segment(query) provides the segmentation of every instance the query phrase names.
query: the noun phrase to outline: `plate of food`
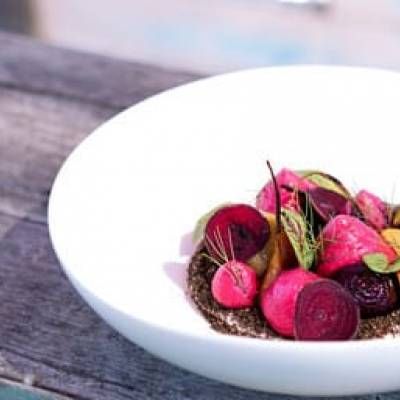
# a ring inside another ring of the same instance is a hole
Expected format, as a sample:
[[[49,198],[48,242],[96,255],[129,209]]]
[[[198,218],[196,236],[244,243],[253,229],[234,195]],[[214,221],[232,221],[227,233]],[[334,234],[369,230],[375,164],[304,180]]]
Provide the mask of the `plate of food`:
[[[346,395],[399,390],[400,346],[400,230],[398,152],[400,75],[393,72],[361,68],[316,66],[298,66],[248,70],[212,77],[169,90],[133,106],[99,127],[73,151],[62,167],[54,183],[49,202],[49,229],[53,245],[62,267],[79,293],[103,319],[128,339],[161,358],[193,372],[237,386],[271,392],[304,395]]]

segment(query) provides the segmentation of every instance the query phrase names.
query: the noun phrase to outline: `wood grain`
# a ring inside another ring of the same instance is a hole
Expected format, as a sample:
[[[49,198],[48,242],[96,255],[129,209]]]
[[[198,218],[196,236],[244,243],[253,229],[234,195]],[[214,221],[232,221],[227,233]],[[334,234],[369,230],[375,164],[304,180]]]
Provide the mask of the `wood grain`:
[[[53,180],[58,169],[65,158],[79,142],[91,132],[101,122],[115,114],[114,110],[87,104],[83,106],[81,102],[68,100],[64,98],[56,101],[52,98],[41,94],[26,93],[20,90],[2,89],[0,85],[0,193],[0,211],[13,215],[21,217],[27,216],[35,221],[46,222],[46,199]]]
[[[0,375],[11,380],[22,380],[27,376],[34,376],[36,386],[46,391],[82,400],[162,399],[193,400],[219,399],[245,400],[289,399],[290,397],[265,394],[239,389],[209,380],[181,370],[156,358],[124,339],[95,315],[76,293],[62,273],[49,241],[46,222],[48,193],[57,170],[67,155],[91,130],[118,110],[164,88],[189,79],[191,75],[165,71],[155,68],[80,54],[52,48],[20,38],[0,34],[0,305]],[[399,394],[379,397],[386,400],[399,398]],[[358,399],[377,399],[377,396],[365,396]]]
[[[173,72],[158,67],[115,60],[100,56],[69,51],[45,45],[35,41],[12,35],[0,33],[0,83],[3,87],[16,88],[60,98],[69,98],[104,106],[116,108],[124,108],[149,96],[176,85],[196,79],[198,75],[185,72]]]

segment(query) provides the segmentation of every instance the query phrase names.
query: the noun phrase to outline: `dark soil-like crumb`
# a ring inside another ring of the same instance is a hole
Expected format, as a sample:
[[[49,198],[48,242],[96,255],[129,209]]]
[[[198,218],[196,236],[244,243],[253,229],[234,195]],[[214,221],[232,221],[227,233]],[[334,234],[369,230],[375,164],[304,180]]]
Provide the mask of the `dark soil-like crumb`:
[[[242,309],[227,309],[218,304],[213,298],[211,292],[211,280],[218,267],[205,256],[206,250],[202,247],[192,258],[188,268],[187,281],[189,294],[199,310],[208,321],[214,330],[227,334],[267,339],[282,339],[269,327],[262,314],[260,309],[256,306]],[[400,336],[400,310],[396,310],[385,316],[371,318],[362,320],[357,338],[362,339],[380,338],[386,336]]]
[[[400,336],[400,310],[398,309],[385,316],[376,317],[362,320],[358,336],[359,339],[364,339],[379,338],[387,336]]]
[[[189,293],[195,304],[214,329],[220,332],[234,335],[263,338],[276,338],[277,336],[268,326],[258,307],[253,307],[241,309],[228,309],[221,306],[213,299],[211,292],[211,280],[217,268],[208,258],[204,257],[205,250],[201,249],[193,257],[190,263],[187,276]]]

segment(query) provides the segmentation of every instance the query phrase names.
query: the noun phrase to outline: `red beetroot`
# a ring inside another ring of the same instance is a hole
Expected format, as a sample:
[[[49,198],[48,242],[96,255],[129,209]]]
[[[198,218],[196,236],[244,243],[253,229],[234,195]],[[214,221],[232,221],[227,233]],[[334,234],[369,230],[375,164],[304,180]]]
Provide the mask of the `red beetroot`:
[[[308,191],[307,195],[313,209],[324,222],[326,222],[331,218],[337,215],[343,214],[348,215],[352,214],[353,208],[350,200],[334,191],[328,190],[322,187],[318,187]]]
[[[345,340],[354,338],[358,330],[360,319],[360,313],[359,308],[352,296],[341,285],[334,281],[326,279],[323,279],[306,285],[300,292],[297,299],[295,310],[295,322],[294,326],[295,338],[298,340]]]
[[[290,337],[294,337],[294,319],[296,299],[299,293],[306,285],[319,279],[317,275],[299,267],[291,270],[282,271],[273,284],[264,291],[261,295],[261,309],[266,319],[274,330],[283,336]]]
[[[329,277],[344,267],[361,262],[363,256],[369,253],[381,253],[385,254],[391,264],[397,257],[395,252],[381,237],[376,231],[355,217],[347,215],[338,215],[328,222],[321,234],[321,240],[323,244],[319,262],[317,266],[317,273],[322,276]]]
[[[352,296],[360,308],[361,316],[365,318],[388,314],[391,311],[398,308],[398,299],[397,292],[392,277],[388,274],[377,274],[368,269],[364,264],[356,264],[342,269],[332,277],[345,288]]]
[[[258,285],[256,272],[249,266],[241,262],[233,260],[222,265],[214,275],[211,286],[212,294],[215,300],[222,305],[229,308],[239,308],[251,306],[253,303],[257,293]]]
[[[233,259],[241,261],[246,261],[263,249],[269,237],[270,231],[268,223],[258,210],[246,204],[237,204],[224,207],[216,211],[209,220],[205,228],[205,243],[210,254],[212,256],[218,260],[225,261]]]
[[[292,209],[299,212],[299,206],[296,200],[296,189],[302,191],[316,187],[316,185],[291,170],[284,168],[276,176],[276,178],[281,198],[281,205],[283,208]],[[269,181],[261,190],[257,196],[257,201],[256,205],[258,209],[268,212],[275,213],[276,209],[276,202],[275,189],[272,181]],[[290,187],[295,190],[285,189],[282,185]]]
[[[364,218],[367,223],[376,229],[381,230],[388,226],[388,209],[386,205],[380,198],[373,194],[365,190],[361,190],[355,197],[355,201],[361,211]]]

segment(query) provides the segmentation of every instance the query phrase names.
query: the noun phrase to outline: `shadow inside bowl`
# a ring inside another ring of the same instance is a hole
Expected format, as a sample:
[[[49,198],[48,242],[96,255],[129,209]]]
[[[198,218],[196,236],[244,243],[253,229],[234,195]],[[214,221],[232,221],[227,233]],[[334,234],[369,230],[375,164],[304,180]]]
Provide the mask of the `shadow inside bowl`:
[[[173,261],[165,262],[162,267],[165,272],[167,276],[173,283],[177,287],[182,291],[192,308],[198,313],[198,310],[189,293],[188,294],[187,279],[187,274],[188,266],[190,262],[192,255],[196,252],[196,247],[192,240],[192,231],[183,235],[182,236],[179,245],[179,255],[184,256],[184,260],[177,261]]]
[[[187,289],[186,278],[187,262],[167,262],[163,264],[163,268],[166,273],[169,279],[180,289],[186,293]]]
[[[190,257],[194,254],[196,247],[192,240],[193,232],[188,232],[181,237],[179,250],[179,254],[182,256],[186,256]]]
[[[195,246],[192,241],[192,232],[183,234],[179,243],[179,252],[180,256],[184,256],[185,260],[175,261],[170,261],[163,264],[163,268],[167,275],[170,280],[181,290],[186,293],[187,291],[187,286],[186,281],[188,264],[189,264],[191,258],[195,251]]]

